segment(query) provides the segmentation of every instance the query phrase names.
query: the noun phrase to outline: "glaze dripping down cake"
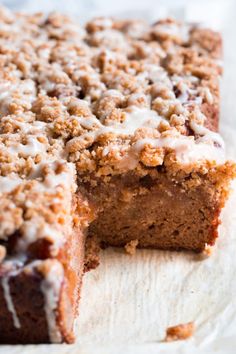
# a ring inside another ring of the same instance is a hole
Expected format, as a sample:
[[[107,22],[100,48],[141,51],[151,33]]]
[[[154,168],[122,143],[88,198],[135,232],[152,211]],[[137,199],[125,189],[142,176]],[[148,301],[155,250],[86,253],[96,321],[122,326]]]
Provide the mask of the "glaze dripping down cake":
[[[117,20],[109,18],[97,18],[88,23],[84,28],[64,15],[54,14],[49,15],[12,13],[1,7],[0,17],[0,264],[0,343],[47,343],[74,342],[73,325],[77,311],[83,271],[98,266],[97,250],[102,246],[132,247],[202,251],[216,241],[220,212],[227,198],[230,182],[235,174],[235,165],[224,158],[224,143],[218,132],[219,100],[219,78],[221,74],[221,38],[219,34],[199,26],[178,22],[172,19],[160,20],[152,25],[138,20]]]

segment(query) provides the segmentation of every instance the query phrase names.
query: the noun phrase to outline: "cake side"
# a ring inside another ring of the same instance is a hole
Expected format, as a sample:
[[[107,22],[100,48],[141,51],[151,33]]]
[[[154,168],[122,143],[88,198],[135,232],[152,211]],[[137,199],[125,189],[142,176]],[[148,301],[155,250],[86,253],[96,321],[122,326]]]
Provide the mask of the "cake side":
[[[139,175],[131,172],[126,175],[116,176],[108,182],[98,180],[96,186],[87,184],[88,197],[96,203],[99,211],[98,217],[89,225],[89,237],[100,240],[100,245],[122,247],[135,239],[138,248],[155,248],[171,250],[178,250],[183,249],[201,252],[208,246],[213,246],[218,235],[218,226],[220,222],[220,214],[229,193],[229,182],[233,176],[230,163],[228,166],[211,171],[206,175],[198,173],[186,174],[185,173],[173,175],[163,170],[148,170],[145,175]]]

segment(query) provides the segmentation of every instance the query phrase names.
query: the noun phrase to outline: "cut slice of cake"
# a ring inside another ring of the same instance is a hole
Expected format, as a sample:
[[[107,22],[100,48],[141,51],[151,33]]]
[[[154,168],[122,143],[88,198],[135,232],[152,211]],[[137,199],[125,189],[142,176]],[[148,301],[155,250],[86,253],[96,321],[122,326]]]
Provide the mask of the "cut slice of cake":
[[[1,198],[0,213],[1,226],[0,231],[1,238],[0,295],[1,314],[0,318],[1,328],[0,343],[34,343],[49,342],[58,343],[62,341],[72,342],[73,338],[73,325],[77,310],[84,265],[84,255],[85,229],[88,219],[86,201],[76,193],[75,172],[73,165],[65,162],[49,162],[38,166],[27,179],[21,179],[13,174],[0,177]],[[32,326],[37,329],[32,331]]]
[[[97,252],[100,246],[126,246],[133,254],[133,247],[202,251],[215,243],[221,210],[229,193],[230,182],[235,175],[235,164],[225,159],[223,140],[217,132],[219,116],[219,78],[221,74],[221,38],[219,34],[192,24],[186,24],[170,19],[162,20],[152,25],[138,20],[123,21],[109,18],[95,18],[83,28],[64,15],[56,14],[49,15],[12,13],[2,8],[0,12],[0,272],[0,343],[47,343],[74,342],[73,326],[77,311],[83,271],[99,265]]]

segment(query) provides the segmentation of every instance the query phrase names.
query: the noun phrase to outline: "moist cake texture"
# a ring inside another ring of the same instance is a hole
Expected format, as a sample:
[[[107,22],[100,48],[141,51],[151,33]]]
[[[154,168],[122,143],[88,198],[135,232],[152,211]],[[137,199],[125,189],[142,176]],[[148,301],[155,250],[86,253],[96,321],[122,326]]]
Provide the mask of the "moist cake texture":
[[[196,25],[183,23],[170,19],[161,20],[151,25],[141,20],[118,20],[110,18],[96,18],[83,27],[66,16],[54,13],[49,15],[13,13],[1,7],[0,15],[0,252],[0,343],[47,343],[74,342],[73,323],[78,311],[78,301],[84,271],[96,267],[99,262],[97,251],[102,246],[125,246],[129,253],[134,253],[135,247],[201,251],[215,243],[220,213],[229,192],[229,184],[235,173],[235,164],[225,159],[224,142],[218,133],[219,107],[219,79],[222,73],[221,56],[221,38],[219,34]]]

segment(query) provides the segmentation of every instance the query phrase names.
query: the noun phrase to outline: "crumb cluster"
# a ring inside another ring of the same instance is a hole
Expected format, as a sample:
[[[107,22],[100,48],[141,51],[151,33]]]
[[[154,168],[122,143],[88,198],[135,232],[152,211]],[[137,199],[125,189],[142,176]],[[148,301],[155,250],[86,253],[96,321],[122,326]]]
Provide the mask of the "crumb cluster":
[[[165,341],[169,342],[179,340],[185,340],[193,336],[195,330],[195,326],[193,322],[187,322],[189,323],[181,324],[171,327],[167,328],[166,332],[166,336]]]

